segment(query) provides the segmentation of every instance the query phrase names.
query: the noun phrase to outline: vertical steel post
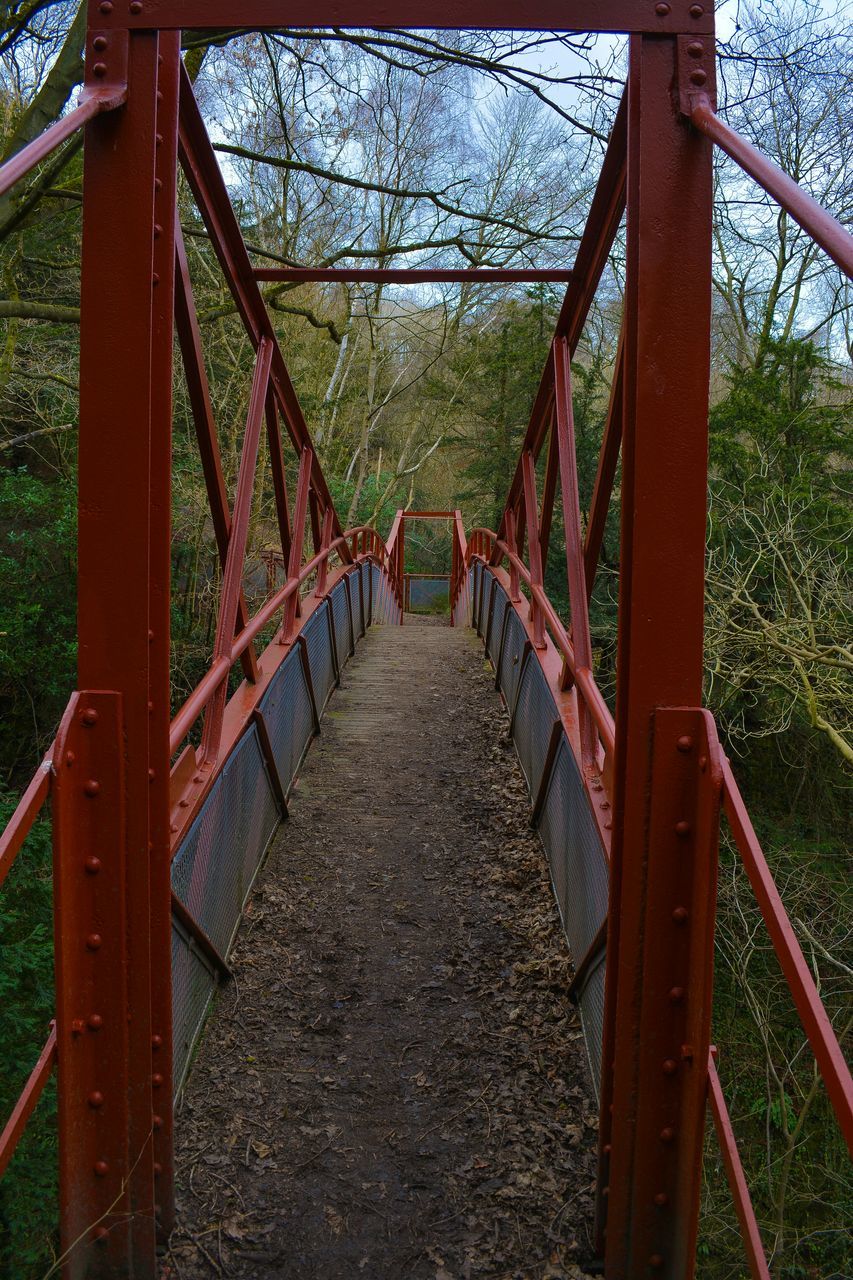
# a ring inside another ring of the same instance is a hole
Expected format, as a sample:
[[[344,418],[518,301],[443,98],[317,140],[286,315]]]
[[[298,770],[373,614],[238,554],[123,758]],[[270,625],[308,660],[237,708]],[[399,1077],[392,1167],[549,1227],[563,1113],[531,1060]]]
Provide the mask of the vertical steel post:
[[[176,257],[177,151],[180,56],[180,33],[163,32],[158,42],[157,123],[154,205],[154,277],[158,282],[152,294],[152,421],[150,464],[150,580],[149,759],[151,939],[151,1094],[155,1191],[155,1214],[161,1237],[167,1239],[174,1225],[172,995],[171,949],[172,945],[170,799],[170,695],[172,378]]]
[[[174,56],[175,42],[164,41],[165,59],[160,65],[160,37],[153,31],[129,36],[127,105],[92,121],[86,130],[81,298],[78,579],[79,687],[113,691],[120,695],[123,719],[126,821],[124,844],[127,930],[125,951],[117,963],[124,966],[128,995],[126,1168],[121,1172],[129,1193],[130,1239],[125,1269],[109,1273],[155,1276],[152,1083],[151,860],[158,866],[155,948],[162,942],[162,789],[156,773],[169,767],[162,726],[168,710],[166,606],[169,578],[168,541],[151,527],[169,505],[167,397],[157,382],[171,379],[171,342],[164,341],[163,328],[172,311],[171,274],[160,277],[154,262],[155,238],[172,236],[172,210],[161,212],[162,173],[176,164],[172,87],[167,83],[158,111],[158,73]],[[89,31],[87,39],[108,60],[123,35]],[[60,1190],[62,1214],[68,1214],[67,1185]],[[162,984],[158,982],[158,1019],[163,1017]],[[60,1141],[74,1141],[66,1131]]]
[[[707,420],[710,355],[711,157],[709,144],[680,118],[673,92],[676,75],[676,39],[635,35],[631,40],[628,91],[628,185],[622,524],[614,818],[601,1105],[600,1229],[605,1239],[606,1275],[615,1280],[655,1274],[679,1280],[693,1276],[703,1110],[683,1113],[684,1120],[652,1130],[665,1092],[675,1115],[690,1070],[704,1070],[707,1059],[695,1045],[697,1067],[668,1057],[652,1064],[642,1030],[666,1015],[666,991],[645,972],[646,948],[668,959],[673,988],[679,984],[681,934],[675,924],[658,863],[673,853],[650,835],[653,771],[652,734],[661,708],[697,707],[701,701],[707,460]],[[682,1174],[676,1215],[665,1188],[654,1185],[662,1148]],[[700,881],[691,892],[710,896],[709,861],[695,860]],[[677,787],[664,770],[653,777],[664,790]]]

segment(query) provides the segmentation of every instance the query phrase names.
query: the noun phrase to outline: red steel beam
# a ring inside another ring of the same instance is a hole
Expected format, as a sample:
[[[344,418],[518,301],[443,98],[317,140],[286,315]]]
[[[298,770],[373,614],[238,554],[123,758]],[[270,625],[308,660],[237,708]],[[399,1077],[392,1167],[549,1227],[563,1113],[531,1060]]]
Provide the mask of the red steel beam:
[[[666,1010],[665,995],[645,982],[644,965],[651,940],[670,961],[676,986],[680,955],[664,885],[650,879],[649,800],[653,783],[650,731],[661,708],[699,707],[702,696],[705,533],[707,476],[707,417],[710,353],[712,171],[710,144],[683,120],[671,95],[678,60],[675,39],[631,38],[628,87],[628,158],[622,526],[617,676],[616,747],[605,1026],[602,1062],[600,1180],[607,1183],[605,1268],[615,1276],[642,1275],[653,1265],[667,1280],[685,1280],[693,1274],[701,1163],[696,1152],[704,1118],[691,1111],[690,1071],[679,1062],[671,1079],[660,1061],[654,1081],[642,1029]],[[665,1249],[651,1251],[648,1240],[660,1232],[652,1182],[666,1125],[650,1139],[661,1091],[674,1081],[691,1122],[673,1130],[669,1165],[680,1170],[678,1223],[672,1221]]]
[[[853,1079],[805,958],[785,909],[739,790],[728,760],[723,760],[724,810],[800,1019],[808,1037],[849,1152],[853,1157]]]
[[[622,338],[620,334],[608,410],[590,505],[584,548],[584,563],[587,599],[591,598],[597,572],[622,439],[624,350]]]
[[[0,196],[4,195],[30,172],[98,114],[116,109],[126,101],[126,85],[106,86],[99,90],[89,88],[82,93],[78,106],[52,125],[0,167]]]
[[[231,652],[241,589],[259,445],[272,358],[272,343],[264,336],[259,343],[240,462],[234,509],[226,562],[222,578],[219,615],[214,646],[213,663]],[[223,713],[228,686],[223,682],[212,700],[206,717],[201,747],[201,759],[204,764],[211,765],[217,758]]]
[[[139,1276],[155,1275],[152,1080],[150,847],[153,803],[163,803],[160,789],[152,796],[150,769],[169,771],[168,757],[155,756],[149,702],[169,701],[169,687],[151,687],[161,667],[152,650],[151,592],[168,580],[169,564],[152,565],[153,555],[164,556],[162,539],[152,538],[152,482],[158,495],[169,491],[169,475],[150,473],[171,427],[163,418],[163,398],[154,392],[152,382],[171,377],[171,351],[154,336],[163,309],[173,310],[168,281],[154,278],[154,244],[159,230],[171,237],[172,211],[164,225],[155,216],[155,182],[160,166],[175,166],[172,129],[159,129],[157,98],[160,42],[156,33],[139,32],[130,39],[128,78],[134,87],[123,110],[99,115],[86,126],[81,301],[78,559],[78,684],[81,689],[113,690],[121,699],[127,816],[124,844],[127,878],[127,945],[110,977],[116,984],[126,975],[133,1016],[128,1024],[128,1078],[124,1093],[128,1119],[122,1142],[127,1153],[121,1177],[129,1188],[131,1266]],[[124,1119],[112,1108],[106,1113],[117,1152]],[[69,1215],[68,1165],[60,1184],[61,1208]],[[58,1031],[59,1072],[63,1072],[64,1043]],[[154,962],[168,966],[170,957],[157,955]],[[154,290],[160,290],[155,313]]]
[[[554,344],[555,394],[555,432],[557,440],[564,527],[567,573],[575,660],[580,667],[592,670],[592,650],[582,552],[582,542],[569,348],[566,338],[560,338]],[[582,699],[579,705],[581,759],[582,767],[587,770],[594,768],[596,751],[595,727]]]
[[[130,883],[134,872],[125,850],[127,775],[123,745],[122,696],[115,692],[77,692],[69,704],[57,735],[58,768],[53,802],[54,927],[60,1200],[60,1244],[69,1280],[123,1272],[132,1257],[135,1274],[153,1278],[155,1273],[153,1203],[144,1224],[135,1223],[131,1205],[145,1193],[153,1194],[151,1161],[151,1042],[148,1034],[141,1063],[133,1061],[131,1043],[134,1023],[142,1017],[149,1027],[150,1007],[140,1011],[133,1003],[138,987],[126,961],[134,901]],[[146,1152],[149,1160],[149,1182],[143,1189],[132,1182],[134,1160]],[[134,1108],[143,1109],[147,1128],[140,1151],[132,1124]]]
[[[541,547],[539,535],[538,512],[535,466],[533,455],[529,451],[522,454],[524,490],[524,504],[528,534],[530,576],[531,586],[543,588],[544,583]],[[534,593],[530,606],[534,643],[537,648],[544,647],[544,622],[541,608]]]
[[[19,1140],[49,1078],[56,1061],[56,1030],[54,1025],[33,1069],[0,1136],[0,1177],[2,1177],[12,1158]]]
[[[153,279],[158,282],[152,293],[151,413],[152,429],[149,462],[149,528],[150,550],[149,610],[149,814],[151,997],[150,1109],[154,1116],[153,1149],[158,1235],[165,1243],[174,1227],[172,949],[169,748],[171,657],[172,430],[173,410],[172,401],[176,257],[177,147],[180,35],[170,31],[159,38],[156,110]]]
[[[627,92],[622,98],[609,138],[598,181],[572,270],[572,276],[556,326],[555,338],[567,337],[570,354],[574,354],[625,208],[627,137]],[[542,376],[522,448],[531,451],[537,459],[549,426],[548,408],[553,391],[553,362],[550,354]],[[517,507],[523,486],[520,458],[506,500],[506,509]],[[519,548],[523,547],[522,529],[518,528]],[[505,529],[502,524],[497,532],[502,535]]]
[[[183,168],[240,315],[255,347],[263,335],[273,343],[271,382],[294,448],[300,456],[305,447],[313,448],[310,435],[273,329],[272,322],[255,279],[242,234],[186,71],[182,68],[180,115],[179,151]],[[322,507],[335,506],[318,461],[314,455],[312,485]],[[343,532],[336,513],[334,531],[337,536]],[[345,549],[342,556],[346,563],[351,561],[350,550]]]
[[[175,320],[182,355],[185,377],[206,488],[212,523],[222,569],[226,564],[231,531],[231,516],[221,461],[221,455],[206,371],[194,297],[183,237],[176,216],[175,239],[176,273]],[[254,651],[250,649],[242,657],[244,673],[250,681],[258,677]],[[245,596],[241,586],[237,614],[237,627],[243,627],[248,617]]]
[[[394,283],[407,284],[430,283],[526,283],[543,282],[564,283],[571,278],[571,270],[480,268],[452,269],[420,268],[371,269],[367,268],[263,268],[254,269],[255,280],[291,283]]]
[[[51,784],[53,747],[51,747],[41,765],[24,792],[14,812],[0,835],[0,885],[1,887],[29,833],[50,791]]]
[[[620,33],[645,32],[666,34],[713,31],[713,6],[710,0],[697,4],[690,0],[670,0],[665,5],[651,0],[596,0],[594,7],[585,0],[540,0],[522,8],[513,3],[494,4],[484,0],[441,0],[438,4],[418,0],[292,0],[283,14],[281,0],[244,0],[236,15],[232,0],[137,0],[133,7],[117,6],[112,18],[97,17],[98,23],[136,28],[234,29],[236,18],[245,29],[279,29],[283,26],[350,28],[404,28],[438,30],[482,29],[487,30],[542,30]]]
[[[841,224],[795,183],[793,179],[759,152],[739,134],[720,119],[706,94],[697,95],[690,114],[691,122],[725,152],[791,215],[794,219],[833,260],[849,278],[853,278],[853,238]]]
[[[709,1054],[708,1065],[708,1102],[712,1115],[743,1239],[752,1280],[771,1280],[771,1275],[766,1259],[757,1222],[730,1118],[713,1057]]]

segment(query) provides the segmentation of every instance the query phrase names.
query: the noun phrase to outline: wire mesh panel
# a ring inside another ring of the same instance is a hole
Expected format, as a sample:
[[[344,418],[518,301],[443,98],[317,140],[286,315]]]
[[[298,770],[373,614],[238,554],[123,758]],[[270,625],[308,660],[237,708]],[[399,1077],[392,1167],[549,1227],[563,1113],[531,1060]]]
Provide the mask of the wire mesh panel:
[[[477,631],[480,636],[484,636],[488,620],[492,587],[494,580],[491,574],[484,570],[481,579],[477,624]]]
[[[245,733],[224,766],[172,863],[172,888],[222,955],[227,952],[239,921],[242,908],[269,841],[281,817],[265,766],[255,726]],[[178,967],[181,985],[172,984],[176,1025],[189,1026],[201,1001],[201,976],[181,960]],[[187,1060],[176,1052],[175,1081],[180,1082]],[[189,1012],[180,1002],[190,1002]]]
[[[335,586],[329,596],[334,621],[336,646],[339,666],[342,670],[351,655],[353,646],[349,606],[347,600],[346,587],[341,579]]]
[[[191,938],[173,916],[172,926],[173,1054],[173,1089],[177,1092],[186,1073],[193,1045],[204,1020],[210,1000],[217,986],[217,976]]]
[[[349,577],[354,637],[354,642],[356,645],[364,632],[361,595],[361,567],[359,566]]]
[[[305,676],[301,649],[295,646],[278,669],[260,703],[267,725],[278,771],[283,787],[287,790],[295,775],[313,734],[314,726],[310,696]]]
[[[235,934],[245,902],[266,849],[281,817],[260,747],[257,731],[253,725],[234,748],[179,848],[172,865],[172,888],[221,955],[226,955]],[[300,646],[294,646],[277,670],[260,702],[279,775],[286,791],[292,783],[314,731],[313,714]],[[179,1089],[217,981],[217,973],[180,922],[173,918],[172,945],[174,1088]],[[332,616],[343,657],[349,657],[352,636],[346,590],[342,581],[337,584],[329,599],[310,615],[302,628],[318,711],[324,709],[335,683],[329,620]],[[374,602],[384,586],[384,576],[375,565],[364,568],[361,600],[358,573],[350,576],[357,639],[361,638],[363,614],[369,620],[370,581],[372,577]]]
[[[519,757],[531,795],[535,795],[541,779],[541,774],[554,721],[558,718],[555,704],[542,669],[534,655],[530,654],[521,674],[513,732]]]
[[[484,639],[486,651],[494,666],[497,664],[503,635],[504,617],[508,597],[500,583],[494,582],[492,592],[492,599],[486,625],[486,633]]]
[[[407,575],[407,596],[408,608],[413,611],[421,609],[426,610],[446,605],[448,601],[449,579],[446,575],[431,576]]]
[[[301,632],[305,639],[307,647],[313,688],[318,707],[318,712],[322,712],[335,685],[335,677],[328,618],[328,604],[321,604],[307,620]]]
[[[555,756],[539,821],[539,831],[549,863],[553,887],[568,942],[576,964],[586,955],[608,911],[608,872],[604,852],[576,760],[564,735]],[[513,734],[519,758],[532,797],[538,791],[552,729],[558,714],[550,688],[534,652],[524,659],[526,632],[518,611],[509,604],[505,591],[488,570],[477,564],[472,579],[472,623],[481,635],[493,664],[498,663],[498,681],[510,713],[515,706]],[[579,995],[579,1007],[595,1088],[599,1088],[604,1010],[605,952],[591,965]],[[500,647],[504,612],[506,617],[502,651]]]
[[[515,609],[511,607],[506,616],[506,628],[501,656],[499,676],[499,686],[504,695],[507,707],[511,709],[514,705],[526,639],[525,629]]]

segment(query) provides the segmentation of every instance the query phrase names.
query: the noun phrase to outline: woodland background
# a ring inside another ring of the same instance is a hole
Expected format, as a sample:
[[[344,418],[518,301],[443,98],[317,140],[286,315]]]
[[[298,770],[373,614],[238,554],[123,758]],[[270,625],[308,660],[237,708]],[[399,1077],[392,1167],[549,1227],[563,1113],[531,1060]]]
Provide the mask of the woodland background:
[[[797,932],[842,1038],[851,1028],[849,787],[853,748],[849,561],[853,293],[839,272],[757,188],[718,156],[716,186],[706,691]],[[626,68],[622,42],[547,34],[288,31],[205,42],[185,32],[185,56],[256,264],[571,266]],[[264,285],[267,302],[343,522],[389,524],[396,507],[463,508],[467,524],[496,527],[561,298],[555,287]],[[74,140],[0,204],[0,817],[6,816],[50,741],[75,678],[75,494],[82,154]],[[846,1156],[743,873],[727,847],[722,852],[715,1031],[723,1077],[776,1280],[850,1275],[853,1199]],[[721,6],[720,113],[845,223],[853,212],[853,31],[850,10],[798,0]],[[0,1041],[4,1050],[0,1116],[5,1118],[43,1040],[52,1009],[50,836],[37,826],[0,897]],[[7,158],[65,110],[80,83],[84,10],[68,0],[11,0],[0,7],[0,152]],[[178,355],[175,380],[173,550],[173,665],[176,701],[202,673],[214,634],[219,568]],[[253,358],[188,190],[181,188],[180,206],[228,482],[233,490]],[[53,1258],[54,1100],[48,1092],[0,1190],[0,1272],[17,1278],[45,1275]],[[573,366],[582,508],[590,498],[621,320],[622,241],[618,240]],[[700,1276],[734,1280],[747,1275],[720,1159],[709,1142]],[[591,613],[599,681],[612,696],[618,559],[618,484]],[[277,532],[265,460],[253,504],[247,593],[262,598]],[[409,570],[446,572],[448,532],[439,526],[408,538]],[[557,527],[546,572],[550,597],[568,613],[564,557]]]

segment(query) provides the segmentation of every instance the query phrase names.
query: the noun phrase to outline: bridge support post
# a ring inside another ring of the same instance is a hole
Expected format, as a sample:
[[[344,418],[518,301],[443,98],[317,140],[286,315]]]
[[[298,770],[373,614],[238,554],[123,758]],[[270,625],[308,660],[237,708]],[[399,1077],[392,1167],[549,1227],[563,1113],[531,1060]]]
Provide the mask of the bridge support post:
[[[126,946],[115,971],[103,983],[127,981],[126,1112],[110,1114],[115,1149],[125,1151],[123,1167],[114,1171],[127,1195],[129,1246],[109,1274],[155,1277],[155,1204],[167,1229],[171,1220],[171,912],[168,796],[171,394],[179,33],[90,31],[86,56],[109,60],[126,39],[128,96],[125,107],[93,119],[86,130],[81,304],[79,483],[78,685],[83,689],[113,690],[121,699],[125,821],[122,849],[126,912]],[[60,1186],[61,1210],[67,1224],[70,1188],[66,1176]],[[60,1143],[76,1143],[75,1133],[64,1125]]]
[[[683,124],[672,90],[676,80],[676,38],[644,35],[631,38],[628,89],[627,270],[624,329],[623,480],[616,721],[616,753],[605,1020],[602,1063],[598,1235],[608,1280],[655,1276],[686,1280],[694,1274],[703,1127],[711,953],[706,919],[702,939],[685,952],[685,937],[693,930],[694,905],[712,901],[717,835],[712,818],[704,819],[701,853],[675,826],[694,823],[700,775],[687,779],[672,737],[670,708],[697,707],[701,704],[711,281],[711,152],[706,140]],[[667,993],[683,989],[679,1016],[696,1042],[681,1041]],[[674,905],[669,899],[677,884],[687,899]],[[687,914],[680,929],[672,914],[683,907]]]

